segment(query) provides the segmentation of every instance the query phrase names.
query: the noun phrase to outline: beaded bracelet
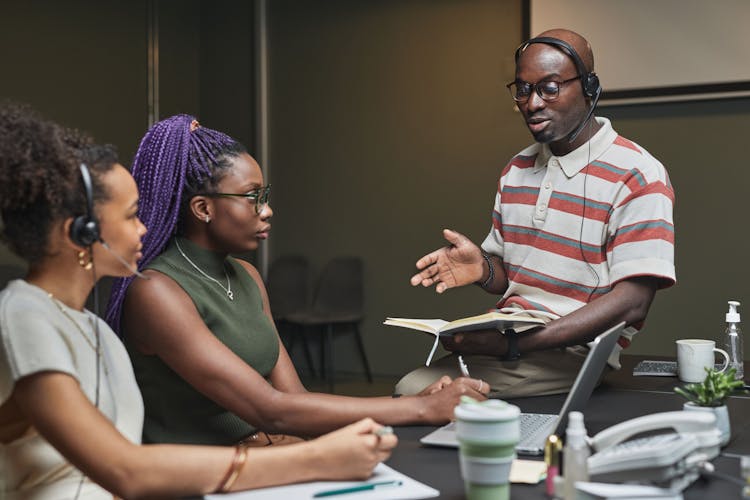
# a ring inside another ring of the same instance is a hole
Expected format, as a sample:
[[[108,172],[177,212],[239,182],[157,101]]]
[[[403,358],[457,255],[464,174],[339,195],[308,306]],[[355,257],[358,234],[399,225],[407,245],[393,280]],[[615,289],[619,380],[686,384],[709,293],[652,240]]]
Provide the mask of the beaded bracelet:
[[[482,256],[487,263],[489,271],[489,275],[487,279],[483,282],[476,282],[480,287],[484,289],[488,286],[494,281],[495,275],[495,270],[494,265],[490,257],[487,253],[482,252]]]
[[[217,493],[225,493],[229,491],[237,479],[247,459],[247,446],[243,445],[237,445],[235,448],[235,453],[230,466],[216,490]]]

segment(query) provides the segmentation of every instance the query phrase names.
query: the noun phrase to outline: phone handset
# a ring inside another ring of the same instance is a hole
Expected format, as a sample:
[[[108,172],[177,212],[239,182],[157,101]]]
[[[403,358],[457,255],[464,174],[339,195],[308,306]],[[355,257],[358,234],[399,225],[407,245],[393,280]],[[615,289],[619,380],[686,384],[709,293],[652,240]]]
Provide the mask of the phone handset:
[[[614,426],[601,432],[588,441],[596,452],[588,460],[588,467],[591,480],[607,482],[632,482],[669,488],[679,492],[696,479],[703,464],[719,455],[720,432],[717,427],[713,413],[674,411],[643,416]],[[631,439],[638,434],[661,430],[668,432]]]
[[[599,433],[590,439],[590,445],[595,450],[603,450],[627,440],[637,434],[656,430],[673,428],[677,433],[701,433],[716,429],[716,417],[711,413],[675,411],[642,416],[616,425]]]

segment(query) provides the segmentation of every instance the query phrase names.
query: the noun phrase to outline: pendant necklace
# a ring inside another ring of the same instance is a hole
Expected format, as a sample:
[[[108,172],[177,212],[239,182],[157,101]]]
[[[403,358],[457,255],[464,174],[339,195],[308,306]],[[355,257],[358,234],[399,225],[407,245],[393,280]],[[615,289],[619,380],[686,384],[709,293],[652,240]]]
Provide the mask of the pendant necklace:
[[[179,252],[186,261],[190,264],[202,275],[206,278],[217,284],[220,288],[224,290],[226,294],[230,301],[233,301],[233,293],[231,289],[231,281],[224,267],[224,274],[227,280],[227,285],[226,287],[220,282],[206,273],[201,269],[185,254],[181,248],[177,239],[175,239],[175,243],[177,248]]]

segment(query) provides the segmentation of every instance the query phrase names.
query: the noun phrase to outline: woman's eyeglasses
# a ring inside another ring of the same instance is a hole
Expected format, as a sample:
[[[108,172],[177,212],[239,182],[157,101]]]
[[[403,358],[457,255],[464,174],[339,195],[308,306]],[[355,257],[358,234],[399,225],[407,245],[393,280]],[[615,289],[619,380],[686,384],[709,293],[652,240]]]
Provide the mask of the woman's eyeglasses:
[[[198,193],[198,195],[213,197],[242,197],[254,203],[255,210],[256,214],[260,214],[267,206],[269,201],[271,186],[270,184],[266,186],[262,186],[247,193],[242,194],[230,193]]]

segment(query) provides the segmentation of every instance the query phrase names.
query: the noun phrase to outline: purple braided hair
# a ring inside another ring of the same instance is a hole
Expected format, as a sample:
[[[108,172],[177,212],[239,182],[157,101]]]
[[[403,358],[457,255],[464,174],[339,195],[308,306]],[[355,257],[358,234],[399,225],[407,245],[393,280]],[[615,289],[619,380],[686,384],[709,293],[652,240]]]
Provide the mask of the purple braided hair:
[[[179,231],[183,213],[189,201],[195,193],[213,190],[221,179],[225,170],[231,166],[231,159],[245,152],[245,148],[229,136],[218,131],[199,126],[193,116],[181,114],[162,120],[151,127],[141,141],[134,160],[131,172],[137,184],[140,196],[138,216],[148,229],[143,241],[143,257],[139,263],[139,269],[144,268],[163,251],[172,237]],[[120,322],[123,302],[129,285],[135,277],[117,278],[112,287],[105,318],[114,331],[120,334]]]

